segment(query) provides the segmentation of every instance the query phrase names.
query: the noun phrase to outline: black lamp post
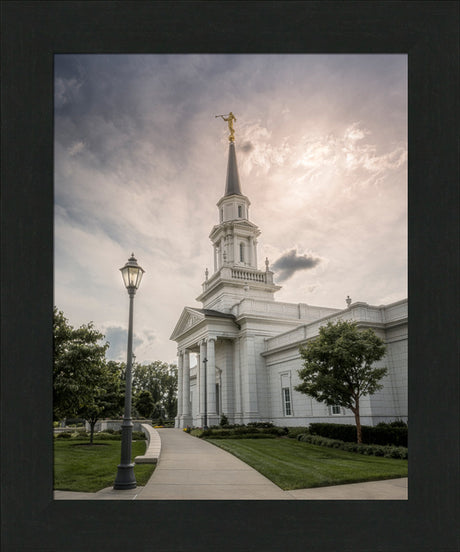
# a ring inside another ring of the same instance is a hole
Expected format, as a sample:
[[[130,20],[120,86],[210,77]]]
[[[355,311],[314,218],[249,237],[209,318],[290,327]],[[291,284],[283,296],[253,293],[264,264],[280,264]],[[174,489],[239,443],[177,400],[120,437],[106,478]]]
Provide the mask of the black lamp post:
[[[206,357],[203,359],[204,369],[204,429],[208,429],[207,422],[207,363],[208,361]]]
[[[131,417],[132,387],[132,370],[133,354],[132,350],[133,334],[133,302],[134,296],[140,284],[144,271],[138,264],[133,253],[125,265],[121,269],[123,280],[129,295],[129,313],[128,344],[126,373],[125,402],[123,423],[122,424],[121,461],[118,467],[114,488],[119,490],[136,488],[137,484],[134,474],[134,463],[131,462],[132,444],[132,435],[133,425]]]

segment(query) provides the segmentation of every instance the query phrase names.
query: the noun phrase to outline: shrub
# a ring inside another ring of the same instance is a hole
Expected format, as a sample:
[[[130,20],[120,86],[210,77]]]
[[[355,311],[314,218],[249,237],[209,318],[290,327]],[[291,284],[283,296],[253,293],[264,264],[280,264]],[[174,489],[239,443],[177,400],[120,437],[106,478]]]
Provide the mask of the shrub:
[[[95,440],[119,440],[121,439],[121,435],[113,434],[106,432],[95,432],[93,438]]]
[[[69,432],[63,432],[56,435],[57,440],[58,439],[70,439],[72,436],[73,435]]]
[[[388,445],[407,447],[407,426],[404,422],[398,421],[390,424],[381,423],[374,427],[370,426],[362,426],[362,440],[365,444]],[[333,439],[338,439],[347,442],[356,442],[356,426],[347,424],[319,423],[312,423],[309,427],[310,433]]]
[[[227,416],[224,414],[222,414],[220,420],[220,426],[223,427],[227,427],[229,424]]]
[[[259,432],[257,433],[236,434],[220,435],[212,434],[210,437],[213,439],[274,439],[278,437],[272,434]]]
[[[84,430],[78,430],[72,433],[72,438],[75,439],[80,439],[84,438],[89,437],[90,434]]]
[[[285,428],[288,430],[287,435],[290,439],[291,438],[297,439],[297,436],[301,434],[308,434],[309,432],[308,428],[304,427],[287,427],[289,428]]]
[[[407,448],[403,447],[372,445],[361,444],[350,442],[345,442],[315,435],[305,434],[306,433],[297,435],[297,440],[315,445],[325,446],[351,452],[359,453],[365,455],[383,456],[388,458],[403,459],[408,459],[408,452]]]
[[[274,427],[274,424],[270,422],[251,422],[247,424],[248,427],[259,428],[270,428]]]

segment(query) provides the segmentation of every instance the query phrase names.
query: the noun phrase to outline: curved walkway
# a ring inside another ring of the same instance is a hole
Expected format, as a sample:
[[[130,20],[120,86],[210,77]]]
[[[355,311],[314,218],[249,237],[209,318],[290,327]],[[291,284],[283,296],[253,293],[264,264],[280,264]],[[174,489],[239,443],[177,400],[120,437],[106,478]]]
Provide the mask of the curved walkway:
[[[284,491],[258,472],[234,456],[211,444],[177,429],[161,429],[159,432],[162,443],[161,455],[154,473],[146,485],[136,496],[136,500],[193,499],[219,499],[238,500],[251,499],[268,500],[375,499],[379,500],[384,499],[403,500],[407,499],[407,478],[401,479],[289,491]]]
[[[161,454],[154,473],[145,486],[130,490],[103,489],[97,493],[74,493],[63,491],[54,491],[55,499],[78,499],[183,500],[304,500],[407,500],[407,478],[306,489],[284,491],[258,472],[231,454],[205,441],[191,436],[179,429],[160,429],[158,432],[161,439]]]
[[[136,499],[140,500],[157,499],[228,499],[232,500],[251,499],[293,499],[277,486],[258,472],[234,456],[211,444],[177,429],[161,429],[159,432],[162,443],[161,455],[155,471],[145,487],[141,490]]]

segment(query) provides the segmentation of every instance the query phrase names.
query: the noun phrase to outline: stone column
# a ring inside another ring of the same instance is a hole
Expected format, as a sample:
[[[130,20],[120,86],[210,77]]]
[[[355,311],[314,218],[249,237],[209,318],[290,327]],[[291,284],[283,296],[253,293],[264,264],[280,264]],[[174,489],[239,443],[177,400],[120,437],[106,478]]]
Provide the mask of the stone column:
[[[218,246],[214,245],[214,272],[218,271],[217,270],[217,247]]]
[[[207,402],[208,422],[208,426],[215,425],[218,423],[218,418],[216,410],[216,377],[215,354],[215,344],[216,338],[210,337],[207,341],[207,357],[208,361],[207,366]]]
[[[182,417],[183,423],[183,427],[186,427],[187,425],[191,425],[190,393],[190,354],[188,350],[185,350],[184,354],[183,365],[183,402],[182,407],[183,413]]]
[[[175,427],[181,427],[181,423],[183,399],[183,368],[182,355],[182,351],[178,351],[178,381],[177,404],[177,414],[176,418]]]
[[[237,264],[239,261],[239,247],[237,235],[236,236],[234,232],[233,243],[233,247],[234,261],[233,259],[234,264]]]
[[[234,376],[234,388],[235,398],[234,402],[235,406],[235,423],[241,423],[242,415],[242,402],[241,379],[240,356],[240,340],[238,337],[234,342],[234,354],[233,358]]]
[[[254,337],[246,335],[243,339],[242,348],[242,386],[244,423],[252,422],[257,420],[259,415],[258,408],[257,385],[255,346],[254,341]]]
[[[205,364],[203,361],[206,357],[206,343],[204,340],[200,342],[200,352],[199,356],[200,360],[199,369],[200,378],[199,391],[199,412],[201,423],[201,427],[205,426],[204,425],[205,401],[206,399],[205,378]]]

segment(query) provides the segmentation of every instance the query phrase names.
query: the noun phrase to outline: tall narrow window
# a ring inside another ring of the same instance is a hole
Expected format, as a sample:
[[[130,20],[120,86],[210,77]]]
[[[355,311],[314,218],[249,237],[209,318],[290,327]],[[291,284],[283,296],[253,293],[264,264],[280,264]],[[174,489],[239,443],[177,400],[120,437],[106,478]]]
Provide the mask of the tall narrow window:
[[[240,205],[238,205],[238,217],[241,218],[242,218],[243,214],[242,216],[242,206]]]
[[[220,211],[220,222],[223,222],[223,208],[221,208]]]
[[[240,262],[244,262],[244,244],[242,243],[240,243]]]
[[[286,387],[282,389],[284,415],[286,416],[290,416],[292,415],[291,402],[290,387]]]
[[[293,416],[292,408],[291,385],[291,378],[290,371],[286,373],[280,374],[281,381],[281,385],[282,407],[284,416]]]

